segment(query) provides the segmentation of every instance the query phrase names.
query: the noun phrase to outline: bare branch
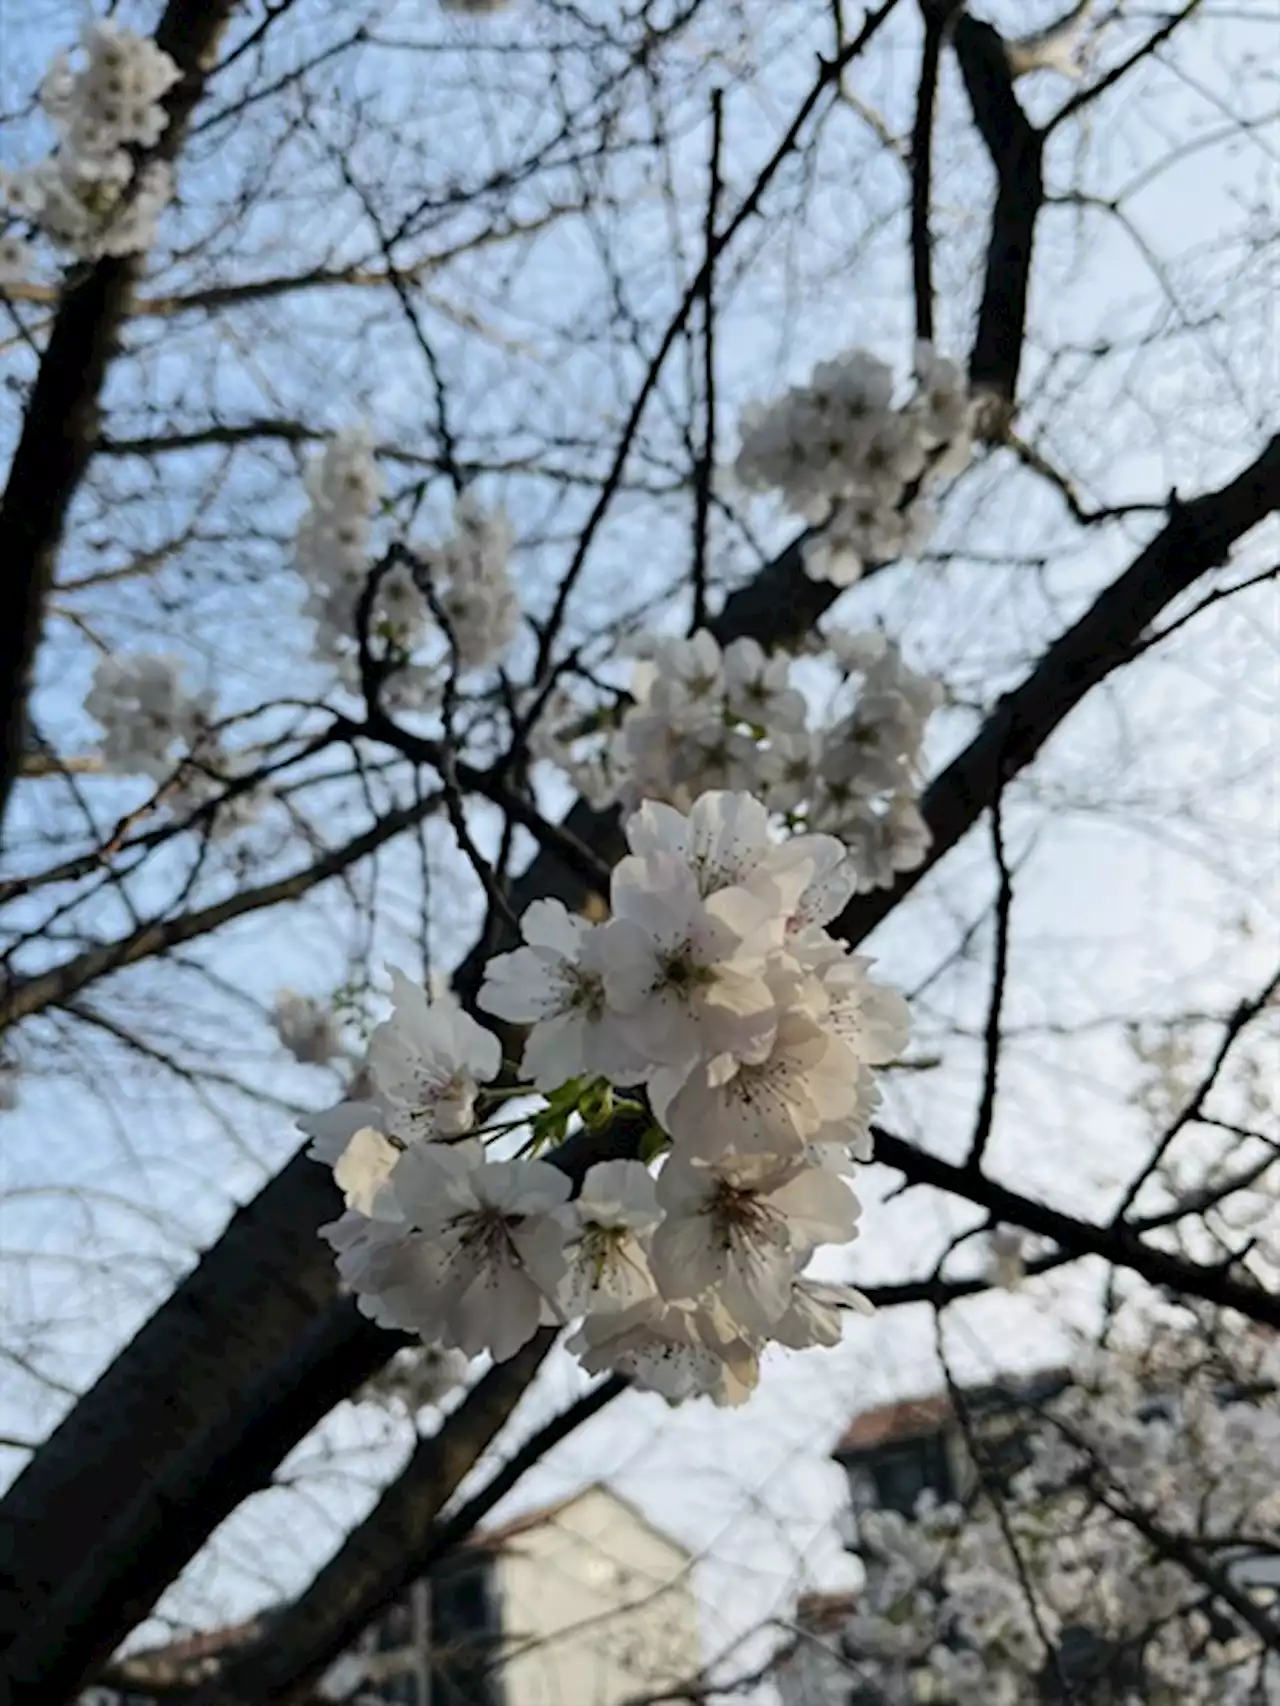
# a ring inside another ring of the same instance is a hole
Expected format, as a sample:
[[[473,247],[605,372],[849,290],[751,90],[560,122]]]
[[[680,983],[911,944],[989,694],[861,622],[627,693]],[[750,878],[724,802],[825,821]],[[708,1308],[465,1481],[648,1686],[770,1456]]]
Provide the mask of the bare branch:
[[[1043,201],[1042,139],[1031,125],[1017,99],[1003,39],[992,27],[964,13],[957,18],[952,37],[974,117],[998,178],[976,336],[969,362],[970,389],[995,400],[994,420],[1005,421],[1015,401],[1022,355],[1035,224]]]

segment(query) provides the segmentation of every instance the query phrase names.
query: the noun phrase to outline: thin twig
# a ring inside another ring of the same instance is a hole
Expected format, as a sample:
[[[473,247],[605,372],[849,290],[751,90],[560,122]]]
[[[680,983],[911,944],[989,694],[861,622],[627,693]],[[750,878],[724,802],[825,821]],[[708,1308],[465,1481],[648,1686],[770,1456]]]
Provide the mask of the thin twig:
[[[562,578],[541,635],[535,675],[543,685],[527,715],[535,719],[555,683],[550,660],[571,598],[597,534],[615,496],[642,419],[666,361],[704,287],[704,276],[710,262],[704,262],[670,318],[633,400],[598,497],[580,535],[572,558]],[[758,213],[764,196],[793,150],[822,97],[846,65],[864,49],[895,8],[898,0],[888,0],[866,15],[862,28],[836,61],[820,61],[820,71],[767,162],[716,241],[715,255],[722,253],[744,225]]]
[[[1059,1652],[1046,1627],[1026,1561],[1018,1544],[998,1480],[990,1471],[985,1454],[975,1434],[971,1413],[964,1391],[954,1377],[946,1350],[942,1311],[935,1313],[935,1345],[953,1411],[960,1427],[968,1453],[983,1493],[989,1501],[1010,1557],[1037,1636],[1053,1670],[1055,1681],[1065,1704],[1075,1700],[1076,1692],[1063,1671]]]
[[[1136,65],[1153,54],[1155,49],[1171,36],[1199,8],[1200,0],[1190,0],[1180,11],[1171,16],[1125,59],[1111,69],[1095,83],[1071,97],[1048,122],[1042,133],[1046,136],[1085,107],[1098,99],[1104,92],[1126,76]]]
[[[1005,851],[1003,832],[1003,786],[999,786],[993,796],[990,813],[992,852],[998,875],[991,989],[985,1031],[985,1063],[983,1087],[971,1140],[967,1167],[976,1174],[980,1173],[983,1155],[991,1133],[994,1118],[1001,1047],[1001,1020],[1008,970],[1009,926],[1012,903],[1012,878]]]
[[[924,34],[911,145],[911,216],[910,239],[915,310],[916,338],[932,344],[934,338],[932,248],[929,226],[932,172],[932,142],[938,77],[945,22],[944,14],[927,5],[923,10]]]
[[[698,632],[706,623],[708,522],[715,461],[716,431],[714,324],[714,263],[717,251],[716,231],[721,183],[721,157],[723,118],[723,91],[716,87],[711,96],[712,130],[705,236],[702,301],[703,311],[703,384],[705,419],[702,450],[695,473],[695,501],[692,632]]]
[[[1186,1126],[1197,1119],[1218,1078],[1232,1048],[1242,1033],[1273,1001],[1280,989],[1280,969],[1278,969],[1256,995],[1241,1001],[1228,1019],[1211,1063],[1195,1090],[1176,1117],[1160,1135],[1147,1160],[1131,1182],[1115,1212],[1115,1224],[1121,1223],[1144,1185],[1156,1172],[1173,1141]]]

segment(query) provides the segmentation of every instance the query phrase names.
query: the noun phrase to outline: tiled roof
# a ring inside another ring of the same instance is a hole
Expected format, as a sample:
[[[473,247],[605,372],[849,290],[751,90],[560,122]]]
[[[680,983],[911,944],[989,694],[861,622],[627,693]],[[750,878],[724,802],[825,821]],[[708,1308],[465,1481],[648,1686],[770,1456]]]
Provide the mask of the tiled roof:
[[[580,1491],[566,1498],[532,1509],[515,1517],[506,1523],[496,1527],[480,1529],[469,1536],[465,1543],[469,1547],[487,1550],[499,1548],[521,1534],[550,1522],[583,1497]]]
[[[938,1391],[881,1405],[859,1413],[841,1437],[832,1454],[837,1458],[861,1454],[888,1442],[928,1436],[943,1429],[954,1413],[949,1392]],[[1015,1377],[964,1390],[966,1405],[987,1412],[1010,1404],[1043,1402],[1070,1382],[1070,1371],[1058,1366],[1019,1377]]]
[[[612,1504],[621,1508],[636,1522],[670,1546],[684,1552],[683,1546],[664,1530],[653,1523],[642,1510],[603,1481],[597,1481],[588,1484],[566,1498],[530,1510],[497,1527],[487,1527],[476,1531],[464,1542],[467,1547],[495,1551],[522,1534],[555,1521],[560,1514],[595,1492],[603,1494]]]
[[[798,1627],[812,1634],[829,1632],[840,1627],[856,1610],[859,1596],[851,1591],[825,1593],[813,1592],[800,1595],[797,1602],[795,1620]]]
[[[870,1450],[890,1440],[910,1438],[935,1433],[950,1419],[953,1405],[945,1392],[888,1403],[865,1411],[856,1417],[836,1445],[836,1456]]]

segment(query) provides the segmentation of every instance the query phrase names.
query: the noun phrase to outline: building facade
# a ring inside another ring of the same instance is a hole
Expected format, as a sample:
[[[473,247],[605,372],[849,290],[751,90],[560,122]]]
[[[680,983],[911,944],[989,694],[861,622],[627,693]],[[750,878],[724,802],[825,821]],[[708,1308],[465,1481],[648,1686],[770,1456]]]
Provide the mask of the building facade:
[[[606,1487],[594,1484],[574,1497],[479,1535],[428,1576],[414,1583],[331,1669],[317,1691],[320,1697],[367,1706],[614,1706],[690,1679],[701,1664],[698,1618],[687,1552]],[[121,1665],[123,1687],[91,1689],[80,1706],[153,1706],[174,1688],[213,1675],[226,1656],[270,1631],[270,1612],[255,1620],[133,1655]]]

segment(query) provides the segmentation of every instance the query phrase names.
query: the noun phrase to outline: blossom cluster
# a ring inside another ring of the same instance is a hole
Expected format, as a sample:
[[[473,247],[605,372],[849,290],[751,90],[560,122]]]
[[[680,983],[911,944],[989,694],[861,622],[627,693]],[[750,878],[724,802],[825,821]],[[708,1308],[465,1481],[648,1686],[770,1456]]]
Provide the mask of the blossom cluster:
[[[1083,1353],[1074,1380],[1025,1424],[1025,1467],[1009,1478],[997,1506],[982,1495],[967,1507],[921,1503],[913,1521],[890,1511],[864,1513],[857,1523],[867,1576],[856,1610],[841,1632],[842,1659],[832,1673],[831,1701],[846,1699],[852,1676],[894,1701],[893,1678],[913,1669],[929,1673],[934,1695],[954,1706],[1018,1706],[1037,1698],[1053,1664],[1044,1641],[1098,1675],[1079,1684],[1083,1700],[1106,1674],[1115,1706],[1167,1701],[1194,1706],[1240,1706],[1280,1688],[1280,1664],[1260,1652],[1257,1634],[1206,1591],[1194,1565],[1200,1556],[1261,1607],[1272,1593],[1265,1561],[1280,1547],[1280,1496],[1273,1467],[1280,1458],[1280,1348],[1254,1329],[1223,1320],[1188,1333],[1185,1321],[1158,1323],[1143,1343]],[[1162,1549],[1152,1530],[1175,1539]]]
[[[819,834],[776,839],[764,804],[743,793],[708,792],[685,813],[648,801],[627,822],[628,852],[612,874],[610,919],[592,923],[550,900],[533,904],[522,918],[523,946],[490,960],[478,1005],[508,1026],[527,1027],[517,1082],[492,1092],[502,1064],[499,1038],[448,1001],[433,1001],[399,972],[393,975],[394,1014],[372,1033],[365,1070],[368,1095],[305,1121],[314,1156],[332,1164],[347,1210],[328,1231],[342,1275],[372,1319],[469,1354],[510,1358],[541,1325],[581,1323],[570,1344],[588,1370],[615,1369],[673,1401],[699,1393],[736,1403],[755,1385],[762,1348],[836,1343],[844,1309],[866,1307],[856,1292],[815,1284],[804,1273],[817,1247],[853,1239],[860,1210],[849,1177],[871,1154],[870,1121],[879,1097],[872,1070],[901,1051],[909,1028],[905,1004],[824,929],[852,893],[856,878],[840,842]],[[622,1118],[641,1132],[632,1157],[590,1161],[594,1134]],[[514,1157],[489,1152],[528,1134]]]
[[[780,399],[745,411],[735,474],[746,490],[778,492],[786,506],[817,530],[805,546],[805,567],[811,578],[844,587],[858,580],[866,565],[917,553],[932,527],[931,489],[963,469],[972,453],[972,410],[962,370],[923,343],[917,347],[914,392],[904,405],[895,406],[893,370],[864,349],[816,365],[807,384],[790,388]]]
[[[224,749],[214,721],[213,695],[192,692],[184,682],[181,661],[161,653],[106,654],[99,662],[83,708],[103,729],[100,755],[104,771],[115,774],[141,774],[164,786],[166,800],[176,812],[192,811],[213,799],[220,801],[213,825],[221,835],[242,827],[254,816],[260,801],[256,790],[246,788],[224,798],[225,784],[235,775],[235,761]]]
[[[531,742],[534,751],[562,767],[584,795],[599,807],[619,800],[628,809],[647,798],[685,809],[701,792],[716,788],[749,790],[790,825],[834,835],[848,847],[859,890],[890,885],[898,872],[918,867],[927,852],[930,836],[917,804],[921,755],[928,720],[942,699],[939,684],[906,666],[898,647],[879,631],[853,633],[836,629],[816,642],[843,672],[843,687],[824,723],[815,727],[807,699],[793,683],[793,659],[783,651],[768,653],[752,638],[737,638],[722,649],[706,629],[688,639],[643,635],[632,647],[641,654],[631,679],[631,700],[614,731],[592,729],[567,694],[550,704]]]
[[[498,661],[514,637],[520,613],[508,566],[513,541],[509,522],[501,512],[487,512],[467,493],[455,505],[453,535],[440,542],[416,546],[380,572],[367,630],[396,666],[388,685],[388,702],[422,710],[438,700],[447,669],[474,670]],[[385,492],[369,430],[354,426],[332,436],[307,470],[306,481],[310,502],[298,529],[295,560],[308,588],[306,613],[314,625],[316,653],[336,665],[344,685],[357,689],[358,609],[373,567],[374,518]],[[435,658],[417,656],[434,636]]]
[[[388,1403],[412,1420],[423,1408],[436,1408],[465,1381],[469,1368],[469,1360],[462,1352],[437,1345],[421,1345],[406,1348],[396,1353],[385,1366],[360,1389],[359,1396],[374,1402]]]
[[[182,75],[171,57],[149,40],[104,19],[87,22],[82,37],[84,65],[74,70],[66,53],[58,54],[41,84],[40,103],[59,135],[55,151],[39,164],[0,176],[0,201],[44,230],[48,236],[84,260],[139,252],[150,246],[157,221],[171,194],[171,169],[165,161],[137,161],[137,151],[154,148],[169,121],[162,99]],[[5,262],[11,273],[19,270],[23,258],[10,239]]]
[[[288,988],[282,988],[276,994],[273,1015],[276,1032],[282,1046],[301,1064],[325,1065],[342,1053],[342,1046],[339,1024],[332,1009],[313,999]]]
[[[84,708],[104,729],[100,755],[107,771],[143,774],[158,782],[170,777],[180,753],[190,750],[209,726],[212,705],[208,695],[192,693],[184,683],[181,661],[166,655],[145,653],[107,654],[100,659]]]

